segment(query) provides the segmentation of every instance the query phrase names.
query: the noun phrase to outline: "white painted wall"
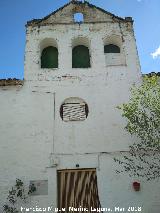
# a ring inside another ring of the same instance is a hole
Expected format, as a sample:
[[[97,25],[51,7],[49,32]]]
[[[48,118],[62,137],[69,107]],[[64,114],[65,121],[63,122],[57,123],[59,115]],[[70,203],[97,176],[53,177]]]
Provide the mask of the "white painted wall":
[[[126,175],[119,175],[115,173],[117,165],[113,160],[114,156],[119,156],[119,151],[127,151],[129,145],[134,140],[124,131],[125,121],[121,116],[120,112],[116,107],[128,100],[130,94],[129,90],[133,83],[139,84],[141,80],[140,68],[134,36],[131,23],[121,23],[121,28],[118,22],[109,22],[103,23],[68,24],[59,24],[36,27],[28,27],[27,32],[25,56],[25,82],[23,87],[0,87],[1,104],[0,109],[0,160],[1,164],[0,171],[0,205],[3,205],[9,189],[13,186],[16,178],[21,178],[25,183],[27,187],[30,180],[48,180],[48,196],[35,196],[30,198],[31,206],[57,206],[57,169],[75,169],[77,163],[82,168],[97,168],[99,194],[102,207],[114,207],[143,206],[143,212],[150,213],[149,208],[159,195],[159,188],[154,182],[150,183],[142,182],[142,188],[140,192],[134,192],[131,185],[134,180]],[[59,112],[60,107],[64,100],[70,97],[77,97],[81,98],[88,104],[89,110],[88,118],[84,121],[78,122],[63,122],[60,117]],[[88,43],[90,47],[91,61],[91,68],[85,69],[72,69],[72,42],[78,37],[85,38],[84,41],[88,39]],[[59,51],[59,69],[40,69],[41,44],[45,38],[53,40]],[[122,44],[123,55],[122,59],[114,57],[115,64],[112,63],[112,57],[106,60],[106,56],[103,52],[105,41],[113,35],[119,37]],[[58,163],[57,167],[53,167],[54,158]]]

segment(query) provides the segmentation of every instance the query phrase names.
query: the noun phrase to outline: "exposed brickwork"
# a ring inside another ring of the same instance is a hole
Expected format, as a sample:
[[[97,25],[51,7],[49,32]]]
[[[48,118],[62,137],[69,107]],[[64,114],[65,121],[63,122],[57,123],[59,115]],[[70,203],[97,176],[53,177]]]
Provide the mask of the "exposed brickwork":
[[[110,21],[108,20],[115,22],[119,22],[119,21],[133,24],[133,21],[131,17],[126,17],[125,19],[117,16],[104,10],[103,9],[91,4],[86,1],[84,3],[80,1],[71,1],[71,2],[65,5],[47,16],[41,19],[34,19],[28,22],[27,21],[27,26],[37,26],[37,25],[41,26],[53,23],[55,24],[56,23],[74,23],[73,14],[79,12],[83,13],[84,15],[84,23],[91,23],[91,22],[95,23]]]

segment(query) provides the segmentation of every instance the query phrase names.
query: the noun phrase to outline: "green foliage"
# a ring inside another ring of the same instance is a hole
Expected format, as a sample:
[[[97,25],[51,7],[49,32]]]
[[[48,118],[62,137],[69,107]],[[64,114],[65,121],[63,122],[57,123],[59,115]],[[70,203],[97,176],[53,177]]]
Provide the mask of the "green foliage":
[[[36,191],[36,188],[34,184],[31,184],[29,188],[28,194],[31,194]]]
[[[138,88],[134,86],[131,90],[131,97],[128,103],[123,104],[123,105],[118,107],[122,112],[122,116],[127,119],[127,124],[125,128],[132,136],[136,136],[138,138],[134,144],[130,146],[130,151],[128,155],[123,154],[121,159],[115,159],[119,164],[123,165],[124,171],[128,172],[132,176],[142,177],[146,177],[148,181],[149,180],[154,179],[160,176],[160,79],[157,75],[153,75],[150,77],[144,77],[142,85]]]
[[[34,190],[30,189],[29,189],[28,193],[25,190],[24,184],[20,179],[16,179],[16,183],[9,192],[7,199],[8,203],[3,206],[3,212],[8,213],[18,213],[17,207],[18,201],[26,202],[28,194],[34,193],[32,192],[36,191],[36,189],[34,186]]]
[[[9,203],[3,206],[3,211],[7,213],[18,213],[18,211],[16,207],[17,199],[18,198],[19,198],[24,201],[26,198],[24,190],[24,186],[23,182],[19,179],[16,179],[16,183],[9,192],[9,194],[7,198],[8,202]]]

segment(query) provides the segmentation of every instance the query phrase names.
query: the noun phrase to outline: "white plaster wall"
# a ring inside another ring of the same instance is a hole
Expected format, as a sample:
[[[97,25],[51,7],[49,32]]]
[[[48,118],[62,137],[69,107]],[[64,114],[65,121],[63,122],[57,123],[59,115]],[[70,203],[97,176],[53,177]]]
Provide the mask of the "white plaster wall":
[[[133,190],[132,183],[138,180],[130,177],[124,173],[118,174],[114,171],[120,167],[114,162],[114,157],[118,157],[120,153],[108,153],[86,154],[81,154],[61,155],[57,156],[59,159],[59,164],[53,171],[52,176],[49,177],[49,181],[54,181],[53,186],[57,185],[57,177],[56,170],[63,169],[76,169],[76,164],[79,164],[80,168],[96,168],[98,184],[98,188],[99,196],[102,208],[110,208],[114,213],[115,207],[124,208],[124,211],[118,211],[121,212],[138,212],[149,213],[156,212],[159,206],[158,201],[159,192],[160,188],[158,184],[158,181],[146,182],[143,180],[140,181],[141,185],[141,191],[137,192]],[[57,200],[57,197],[54,193],[54,204]],[[132,207],[132,211],[128,211],[130,207]],[[50,198],[53,197],[51,191]],[[139,211],[135,211],[139,208]]]
[[[134,37],[132,29],[126,29],[125,23],[119,25],[119,23],[104,23],[98,24],[84,24],[64,25],[42,26],[40,28],[32,27],[34,28],[28,27],[27,35],[27,39],[25,61],[25,80],[52,80],[57,73],[59,77],[64,74],[77,74],[73,68],[72,70],[72,41],[78,37],[83,37],[89,40],[91,56],[91,67],[89,70],[91,70],[93,74],[94,72],[103,73],[108,70],[105,63],[105,54],[103,54],[104,48],[104,40],[112,35],[116,35],[124,38],[123,47],[126,61],[127,69],[128,70],[127,74],[132,76],[131,80],[133,81],[139,79],[140,72],[140,68],[139,63]],[[59,65],[58,74],[56,71],[58,70],[55,69],[49,72],[45,69],[40,69],[40,43],[47,38],[52,38],[56,40],[58,46],[59,54]],[[82,68],[81,73],[86,73],[86,68],[84,71]],[[115,69],[113,65],[112,70]],[[122,31],[123,29],[123,35],[121,31]]]
[[[16,178],[20,178],[26,185],[28,188],[30,180],[44,180],[48,178],[46,167],[48,166],[49,158],[49,154],[53,149],[53,114],[54,112],[53,107],[54,99],[52,94],[39,93],[35,93],[31,91],[24,85],[23,87],[10,87],[0,88],[0,95],[1,99],[0,116],[0,183],[0,212],[2,212],[2,207],[4,204],[9,191],[15,183]]]
[[[78,24],[68,25],[41,26],[38,30],[34,26],[31,30],[29,26],[27,33],[27,39],[25,61],[25,78],[32,89],[36,91],[45,91],[55,93],[55,124],[56,122],[54,136],[55,140],[54,145],[54,152],[59,153],[70,153],[74,152],[78,153],[104,151],[126,150],[131,139],[124,131],[123,128],[125,124],[121,117],[120,112],[115,108],[120,104],[128,100],[129,96],[129,90],[133,83],[140,83],[140,69],[133,31],[130,27],[128,30],[126,23],[118,24],[120,23],[113,23]],[[85,100],[89,107],[89,117],[83,122],[76,122],[66,123],[62,121],[59,115],[59,109],[64,100],[70,97],[79,97]],[[72,69],[72,41],[78,37],[88,39],[88,44],[90,49],[91,59],[91,68],[85,69]],[[40,46],[42,41],[47,38],[53,38],[57,43],[59,54],[59,69],[40,69]],[[117,35],[121,40],[123,36],[122,55],[122,62],[119,66],[116,64],[106,64],[104,50],[104,40],[106,41],[107,37],[111,37],[113,35]],[[82,131],[84,135],[80,135]]]
[[[124,130],[125,122],[122,118],[119,111],[116,107],[129,99],[129,90],[133,83],[139,84],[141,82],[140,67],[133,33],[132,29],[127,27],[128,25],[124,23],[119,28],[119,23],[114,23],[85,24],[41,26],[40,28],[28,28],[25,57],[25,82],[23,87],[2,87],[0,91],[0,96],[2,101],[0,109],[0,132],[1,140],[0,161],[2,166],[0,168],[0,204],[3,205],[8,191],[13,184],[16,178],[21,178],[28,187],[29,180],[44,180],[48,179],[48,196],[37,196],[31,197],[31,205],[48,206],[57,206],[57,169],[73,169],[78,162],[81,168],[97,168],[98,182],[100,199],[103,207],[113,207],[117,205],[121,207],[126,207],[132,204],[135,206],[141,205],[145,206],[143,212],[147,212],[149,207],[159,194],[159,189],[156,184],[143,183],[141,193],[135,193],[131,188],[132,179],[125,175],[118,176],[115,172],[116,165],[113,161],[113,156],[120,151],[128,150],[128,146],[133,140]],[[84,99],[89,108],[89,114],[87,120],[80,122],[63,122],[60,117],[59,113],[59,109],[64,100],[70,97],[78,97]],[[105,55],[103,52],[104,39],[113,34],[123,37],[123,43],[124,57],[126,63],[121,66],[114,65],[106,66]],[[90,45],[91,61],[91,68],[85,69],[72,69],[72,41],[78,37],[84,37],[88,39]],[[40,69],[40,43],[46,38],[52,38],[56,40],[59,52],[59,69]],[[53,168],[49,158],[52,157],[58,159],[58,166]],[[148,190],[153,192],[148,195]]]

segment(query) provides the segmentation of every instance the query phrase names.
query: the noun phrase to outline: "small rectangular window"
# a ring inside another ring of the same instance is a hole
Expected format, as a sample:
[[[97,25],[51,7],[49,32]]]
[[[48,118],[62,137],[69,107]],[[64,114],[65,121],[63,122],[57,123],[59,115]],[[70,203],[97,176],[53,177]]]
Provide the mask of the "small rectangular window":
[[[84,18],[83,13],[75,13],[74,16],[74,21],[77,22],[83,22],[84,20]]]

